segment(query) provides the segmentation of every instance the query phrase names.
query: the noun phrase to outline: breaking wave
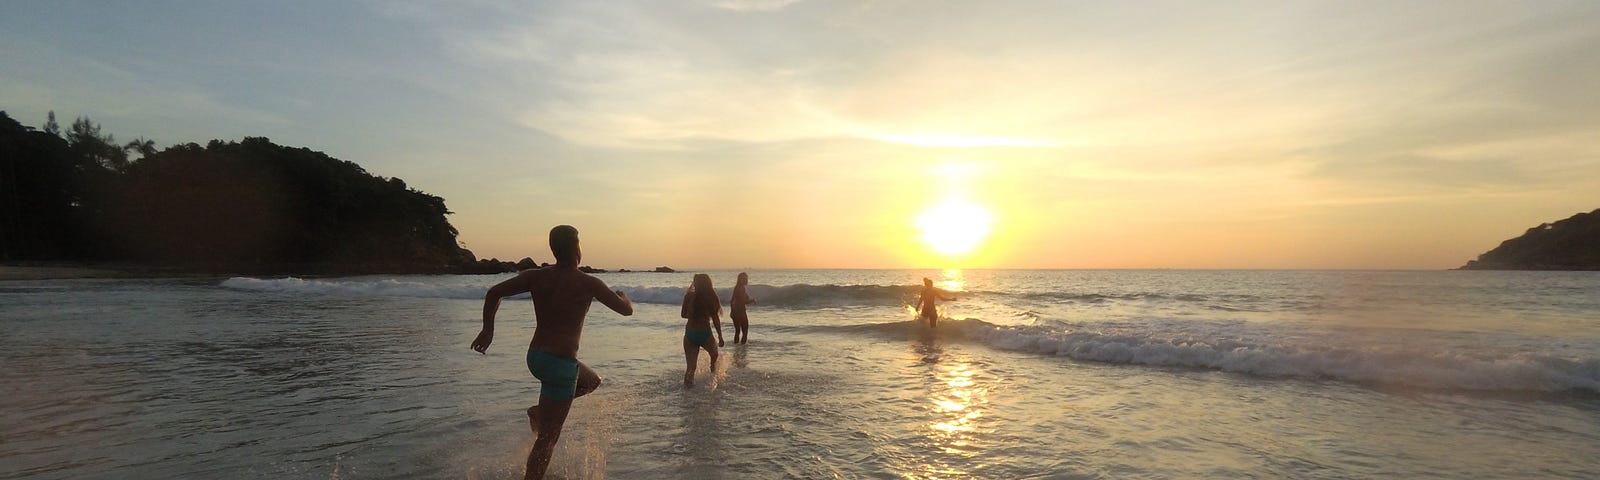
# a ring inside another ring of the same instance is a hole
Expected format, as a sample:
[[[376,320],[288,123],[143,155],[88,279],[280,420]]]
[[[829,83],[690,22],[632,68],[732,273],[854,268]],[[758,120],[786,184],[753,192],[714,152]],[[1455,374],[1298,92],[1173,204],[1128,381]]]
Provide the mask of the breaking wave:
[[[1448,390],[1600,393],[1600,356],[1566,357],[1527,352],[1507,353],[1412,345],[1360,346],[1332,344],[1324,339],[1291,335],[1286,332],[1260,329],[1243,336],[1201,331],[1174,333],[1157,326],[1143,331],[1125,326],[1103,329],[1037,325],[1025,326],[1001,326],[975,319],[941,321],[939,335],[955,339],[981,343],[1000,349],[1115,364],[1206,369],[1270,378],[1329,379],[1357,383]],[[832,327],[897,335],[924,331],[918,321]]]

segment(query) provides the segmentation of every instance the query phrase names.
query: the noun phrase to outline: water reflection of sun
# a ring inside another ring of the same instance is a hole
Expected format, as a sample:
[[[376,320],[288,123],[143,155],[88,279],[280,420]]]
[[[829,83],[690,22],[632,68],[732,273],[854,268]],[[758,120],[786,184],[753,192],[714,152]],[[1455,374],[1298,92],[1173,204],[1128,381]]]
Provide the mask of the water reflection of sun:
[[[988,388],[980,385],[973,377],[980,372],[970,363],[958,362],[938,366],[935,375],[939,385],[929,397],[937,417],[929,426],[928,436],[945,454],[970,457],[978,454],[979,437],[983,432],[979,427],[979,421],[984,417],[987,398]]]
[[[947,269],[942,272],[942,275],[936,283],[937,287],[950,292],[964,292],[966,283],[961,269]]]

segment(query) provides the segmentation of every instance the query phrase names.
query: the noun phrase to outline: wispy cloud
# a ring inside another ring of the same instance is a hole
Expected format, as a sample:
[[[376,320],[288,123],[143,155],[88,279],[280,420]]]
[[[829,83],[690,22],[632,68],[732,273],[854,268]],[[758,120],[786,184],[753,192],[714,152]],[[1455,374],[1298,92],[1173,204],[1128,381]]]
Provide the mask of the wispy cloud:
[[[715,7],[737,11],[774,11],[783,9],[802,0],[716,0],[711,2]]]
[[[1600,94],[1600,3],[1408,2],[1369,8],[1294,2],[865,2],[818,0],[579,1],[401,0],[270,8],[229,3],[182,9],[121,5],[7,9],[0,25],[0,104],[15,115],[50,108],[168,129],[166,133],[107,125],[119,134],[175,141],[262,134],[336,153],[421,186],[439,185],[473,245],[513,245],[539,232],[520,227],[526,216],[581,220],[620,231],[636,222],[665,231],[686,221],[753,236],[743,243],[682,233],[684,245],[720,245],[759,265],[761,249],[835,240],[821,233],[841,222],[872,232],[839,250],[885,255],[891,227],[946,185],[935,170],[946,161],[989,166],[991,174],[961,177],[976,201],[997,205],[997,230],[1026,227],[1029,234],[1057,240],[1099,227],[1109,249],[1137,223],[1149,234],[1179,226],[1225,250],[1232,226],[1252,224],[1254,238],[1291,242],[1336,230],[1368,246],[1383,243],[1384,226],[1428,224],[1450,210],[1494,205],[1506,212],[1534,212],[1588,202],[1600,184]],[[85,29],[79,19],[91,8],[113,8],[127,24],[162,26],[122,32]],[[757,228],[728,219],[763,217],[780,211],[793,221]],[[691,247],[673,244],[660,249],[693,256]],[[818,258],[825,253],[789,252],[785,258]],[[1040,239],[1036,248],[1072,248]]]

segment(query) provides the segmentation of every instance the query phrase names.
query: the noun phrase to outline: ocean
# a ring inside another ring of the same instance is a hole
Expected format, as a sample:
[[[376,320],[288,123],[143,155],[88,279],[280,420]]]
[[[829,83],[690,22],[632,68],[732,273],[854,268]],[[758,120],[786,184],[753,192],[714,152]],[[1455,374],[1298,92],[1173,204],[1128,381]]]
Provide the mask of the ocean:
[[[590,313],[579,358],[605,377],[600,390],[576,401],[550,469],[554,478],[694,478],[1070,479],[1181,478],[1600,478],[1600,272],[1041,270],[751,270],[751,341],[727,346],[714,373],[702,359],[696,387],[684,389],[679,302],[693,272],[597,274],[636,301],[635,315],[624,318],[597,304]],[[479,330],[482,294],[506,275],[0,281],[0,479],[244,478],[305,479],[519,478],[531,437],[523,410],[535,401],[539,387],[522,362],[533,327],[531,301],[508,298],[500,312],[495,343],[481,356],[467,347]],[[955,293],[935,330],[915,321],[911,306],[925,276]],[[708,271],[725,301],[738,271]]]

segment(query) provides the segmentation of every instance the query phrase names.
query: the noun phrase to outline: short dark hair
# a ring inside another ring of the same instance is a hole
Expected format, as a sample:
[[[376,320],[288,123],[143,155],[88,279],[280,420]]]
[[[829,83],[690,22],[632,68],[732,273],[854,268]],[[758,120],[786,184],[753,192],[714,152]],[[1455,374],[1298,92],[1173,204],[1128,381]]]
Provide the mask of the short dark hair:
[[[577,262],[579,253],[579,233],[577,229],[569,225],[559,225],[549,230],[549,244],[552,252],[558,263],[569,262]]]

